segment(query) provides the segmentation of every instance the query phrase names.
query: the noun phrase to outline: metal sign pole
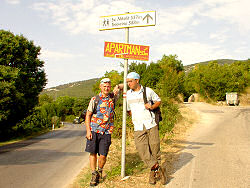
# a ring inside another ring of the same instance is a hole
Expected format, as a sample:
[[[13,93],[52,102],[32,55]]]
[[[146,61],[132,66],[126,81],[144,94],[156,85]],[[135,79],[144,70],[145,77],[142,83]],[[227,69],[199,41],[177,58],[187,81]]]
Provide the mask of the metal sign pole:
[[[121,177],[124,178],[125,176],[125,162],[126,144],[126,127],[127,109],[127,100],[126,96],[127,92],[127,85],[126,80],[128,69],[128,59],[124,59],[124,81],[123,98],[123,117],[122,134],[122,148],[121,165]],[[126,43],[129,43],[129,28],[125,28],[125,31]]]

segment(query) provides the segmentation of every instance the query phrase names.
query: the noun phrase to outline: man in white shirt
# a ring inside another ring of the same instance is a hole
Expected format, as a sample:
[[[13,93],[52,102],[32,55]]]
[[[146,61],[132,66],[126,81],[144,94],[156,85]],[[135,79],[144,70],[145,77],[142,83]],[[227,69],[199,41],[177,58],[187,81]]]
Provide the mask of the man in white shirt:
[[[156,184],[157,174],[159,174],[161,179],[161,183],[164,184],[166,183],[166,175],[164,169],[160,165],[160,144],[159,131],[158,126],[155,120],[155,114],[151,111],[157,108],[161,104],[161,100],[159,97],[151,88],[145,87],[146,91],[146,96],[148,103],[144,104],[143,93],[145,88],[139,84],[140,75],[134,72],[132,72],[127,75],[127,83],[130,89],[127,93],[127,110],[130,115],[132,115],[132,119],[134,126],[134,134],[136,147],[141,158],[145,162],[147,166],[151,168],[149,179],[149,184]]]

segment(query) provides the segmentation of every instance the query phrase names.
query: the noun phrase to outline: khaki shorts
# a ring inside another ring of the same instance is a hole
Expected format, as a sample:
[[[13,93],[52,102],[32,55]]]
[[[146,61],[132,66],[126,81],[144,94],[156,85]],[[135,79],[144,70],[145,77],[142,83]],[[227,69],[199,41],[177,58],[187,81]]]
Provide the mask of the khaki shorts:
[[[156,126],[152,128],[147,130],[147,129],[142,130],[144,131],[136,131],[134,132],[134,136],[135,140],[136,148],[141,158],[146,164],[147,166],[151,168],[153,166],[157,163],[161,164],[160,163],[160,155],[161,157],[160,148],[160,142],[158,126]]]

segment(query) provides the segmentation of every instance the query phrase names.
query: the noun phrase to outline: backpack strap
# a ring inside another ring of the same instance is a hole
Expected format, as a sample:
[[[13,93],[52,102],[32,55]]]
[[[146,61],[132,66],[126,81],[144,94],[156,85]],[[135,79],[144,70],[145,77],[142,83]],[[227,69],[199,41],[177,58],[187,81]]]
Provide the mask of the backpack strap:
[[[93,114],[96,114],[97,112],[97,106],[99,102],[100,98],[100,96],[98,95],[95,96],[94,105]]]
[[[147,102],[146,92],[146,88],[147,87],[143,86],[143,96],[144,104],[148,103]]]
[[[158,126],[158,130],[159,128],[159,122],[162,121],[161,110],[160,112],[160,107],[157,107],[157,108],[153,110],[149,110],[151,116],[152,118],[152,113],[151,113],[152,111],[155,115],[155,120]],[[147,102],[146,92],[146,88],[144,85],[143,88],[144,92],[143,90],[143,96],[144,104],[148,103]]]
[[[145,104],[149,101],[147,101],[146,88],[144,85],[143,88],[144,92],[143,90],[143,96],[144,104]],[[152,118],[152,114],[150,108],[149,111]]]
[[[114,93],[115,92],[111,92],[109,95],[110,99],[113,101],[114,107],[115,110],[116,102],[116,99]],[[114,113],[114,119],[116,116],[116,114],[114,109],[113,113]]]
[[[115,96],[113,92],[112,91],[109,95],[109,98],[112,99],[112,100],[114,104],[114,109],[115,107],[115,105],[116,101]]]

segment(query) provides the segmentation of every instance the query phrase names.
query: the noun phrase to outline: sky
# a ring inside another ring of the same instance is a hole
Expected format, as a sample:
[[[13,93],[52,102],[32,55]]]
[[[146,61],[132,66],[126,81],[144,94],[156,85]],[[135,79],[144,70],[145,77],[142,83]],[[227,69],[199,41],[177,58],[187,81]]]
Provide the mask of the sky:
[[[149,59],[146,63],[155,62],[161,59],[163,55],[177,55],[177,59],[182,61],[183,66],[200,62],[218,59],[226,59],[245,60],[250,58],[250,13],[249,9],[250,5],[250,0],[128,0],[124,1],[118,0],[0,0],[0,29],[6,30],[18,35],[22,35],[32,42],[36,45],[41,47],[41,53],[38,58],[45,62],[44,67],[48,81],[46,88],[49,88],[68,83],[102,77],[105,73],[112,70],[123,71],[123,69],[120,65],[124,63],[123,59],[104,57],[104,41],[125,43],[125,29],[120,29],[99,31],[99,21],[101,16],[105,16],[121,14],[128,12],[133,12],[156,11],[156,25],[147,27],[137,27],[129,29],[129,43],[150,46]],[[137,61],[139,64],[143,61]],[[129,63],[133,61],[129,59]]]

